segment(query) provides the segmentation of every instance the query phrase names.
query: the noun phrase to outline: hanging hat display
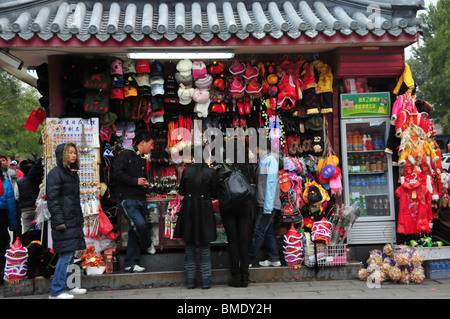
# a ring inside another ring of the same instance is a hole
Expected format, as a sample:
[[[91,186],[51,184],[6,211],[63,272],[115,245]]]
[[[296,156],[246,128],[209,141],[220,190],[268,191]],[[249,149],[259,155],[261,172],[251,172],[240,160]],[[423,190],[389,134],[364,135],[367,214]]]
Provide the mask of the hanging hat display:
[[[279,173],[279,179],[280,187],[281,191],[286,192],[288,192],[291,187],[292,184],[287,171],[284,170],[280,170]]]
[[[313,242],[319,242],[324,243],[327,247],[330,243],[332,229],[332,225],[331,222],[330,222],[324,218],[322,220],[314,222],[311,232],[311,238]]]
[[[258,69],[257,68],[250,65],[250,63],[247,63],[247,67],[246,67],[244,72],[243,74],[243,78],[248,81],[252,80],[253,79],[258,77],[259,73]]]
[[[123,72],[124,74],[131,73],[136,73],[135,62],[133,60],[129,59],[123,62]]]
[[[218,75],[224,72],[226,68],[226,63],[219,61],[214,61],[208,68],[208,72],[213,75]]]
[[[27,248],[23,246],[18,237],[17,236],[16,240],[11,248],[7,250],[5,255],[6,259],[5,267],[4,272],[4,280],[20,280],[25,278],[27,272],[27,268],[28,252]]]
[[[290,266],[294,266],[294,267],[301,265],[303,261],[303,237],[301,233],[300,235],[294,227],[292,223],[288,233],[284,237],[283,253],[284,253],[286,263]],[[295,267],[295,271],[298,269]]]
[[[235,76],[233,81],[230,87],[230,93],[236,98],[242,97],[244,94],[245,87],[244,86],[241,81],[240,82],[237,76]]]
[[[192,72],[194,80],[197,80],[202,78],[206,76],[207,72],[207,71],[206,67],[203,61],[194,61],[192,67]]]
[[[229,69],[230,73],[234,75],[242,75],[245,71],[245,66],[241,63],[235,58],[232,65]]]
[[[150,73],[150,65],[148,61],[144,59],[142,59],[138,61],[135,66],[136,72],[137,73],[139,74],[144,73]]]
[[[179,61],[176,67],[177,71],[183,76],[187,76],[192,75],[193,62],[188,59],[184,59]]]
[[[110,70],[110,74],[113,75],[123,75],[123,69],[122,62],[120,59],[116,59],[111,63]]]

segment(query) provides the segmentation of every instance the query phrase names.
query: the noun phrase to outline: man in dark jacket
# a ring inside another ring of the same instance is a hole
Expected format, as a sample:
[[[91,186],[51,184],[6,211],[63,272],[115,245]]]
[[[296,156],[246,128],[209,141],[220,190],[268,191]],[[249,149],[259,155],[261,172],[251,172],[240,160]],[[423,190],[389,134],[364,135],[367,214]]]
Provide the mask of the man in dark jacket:
[[[83,294],[87,291],[78,287],[66,292],[68,272],[67,274],[67,268],[73,259],[75,251],[85,249],[86,247],[83,230],[83,224],[84,220],[80,202],[79,177],[77,171],[79,168],[79,161],[77,149],[75,143],[70,142],[58,145],[55,152],[57,166],[48,173],[46,183],[46,192],[48,209],[51,215],[51,226],[54,252],[60,254],[51,285],[50,294],[50,299],[72,299],[74,294]]]
[[[36,165],[40,165],[41,170],[42,168],[42,164],[37,164],[31,161],[27,160],[23,160],[20,164],[20,170],[24,173],[24,177],[18,180],[17,183],[19,190],[19,199],[18,203],[20,215],[22,220],[21,224],[22,226],[22,233],[28,231],[32,222],[35,218],[35,206],[36,200],[38,193],[32,186],[31,175],[30,177],[31,168]],[[42,173],[41,176],[42,179]]]
[[[147,173],[147,160],[142,157],[150,153],[155,139],[150,132],[142,131],[135,134],[134,145],[130,148],[124,149],[115,161],[113,171],[113,176],[118,186],[118,200],[123,209],[123,212],[129,224],[130,228],[128,234],[128,239],[126,257],[124,262],[125,270],[131,272],[142,272],[146,269],[138,265],[141,253],[141,247],[151,254],[155,254],[155,249],[152,243],[150,231],[148,231],[145,217],[147,212],[146,189],[150,186],[146,179]]]

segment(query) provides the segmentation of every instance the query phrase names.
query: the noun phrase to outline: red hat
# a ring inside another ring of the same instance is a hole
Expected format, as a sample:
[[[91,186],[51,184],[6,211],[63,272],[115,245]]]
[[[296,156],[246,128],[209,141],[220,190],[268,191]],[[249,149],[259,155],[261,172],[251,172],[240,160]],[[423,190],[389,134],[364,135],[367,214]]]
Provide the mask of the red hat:
[[[221,74],[226,68],[226,64],[223,62],[218,61],[214,61],[208,68],[209,73],[214,75]]]
[[[124,99],[124,91],[122,87],[116,87],[112,89],[111,90],[111,94],[110,98],[113,99]]]
[[[142,59],[138,61],[135,68],[136,68],[136,73],[140,74],[141,73],[150,73],[150,65],[148,61],[144,59]]]
[[[210,111],[214,113],[222,113],[226,112],[227,108],[227,105],[223,102],[220,100],[216,100],[218,101],[213,101],[210,105]]]

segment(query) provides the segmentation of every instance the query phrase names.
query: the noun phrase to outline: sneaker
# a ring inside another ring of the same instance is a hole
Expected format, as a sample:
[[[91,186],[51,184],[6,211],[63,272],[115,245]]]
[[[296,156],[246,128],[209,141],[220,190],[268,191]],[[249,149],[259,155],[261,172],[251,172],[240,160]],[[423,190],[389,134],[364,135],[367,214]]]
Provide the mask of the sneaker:
[[[56,296],[51,296],[50,294],[49,299],[73,299],[74,297],[74,295],[64,292],[65,293],[62,293]]]
[[[76,288],[69,290],[66,292],[72,295],[79,295],[86,294],[87,290],[83,288],[77,288],[76,286]]]
[[[268,260],[264,260],[266,261],[261,261],[260,260],[259,265],[263,267],[267,267],[271,266],[273,267],[277,267],[281,266],[281,262],[280,261],[276,261],[272,262]]]
[[[151,255],[155,254],[156,250],[153,244],[150,244],[152,245],[148,248],[147,249],[146,251],[150,254],[153,254]]]
[[[141,267],[138,265],[132,265],[134,266],[126,267],[123,269],[127,272],[144,272],[145,270],[145,268]]]

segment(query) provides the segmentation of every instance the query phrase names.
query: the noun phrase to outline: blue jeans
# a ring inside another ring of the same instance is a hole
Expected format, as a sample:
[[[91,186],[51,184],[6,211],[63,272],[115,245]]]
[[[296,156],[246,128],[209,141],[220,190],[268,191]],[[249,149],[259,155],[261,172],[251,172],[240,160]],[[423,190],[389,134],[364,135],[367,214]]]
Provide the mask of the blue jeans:
[[[196,250],[196,245],[191,243],[186,243],[185,248],[185,258],[184,262],[186,283],[187,287],[196,287],[196,259],[197,255]],[[202,285],[205,288],[211,286],[211,274],[212,272],[211,267],[210,244],[199,244],[199,262],[200,274]]]
[[[64,252],[61,253],[57,263],[51,284],[50,291],[50,295],[54,297],[59,295],[65,292],[67,287],[67,279],[69,274],[67,271],[68,266],[73,262],[74,252]]]
[[[141,248],[146,249],[150,247],[152,243],[150,232],[147,228],[147,223],[145,218],[147,211],[147,201],[143,200],[138,200],[126,199],[121,202],[124,214],[129,224],[128,240],[126,253],[126,257],[124,263],[124,267],[129,267],[134,265],[138,265],[141,253]]]
[[[258,207],[258,215],[255,223],[252,242],[249,248],[249,263],[252,264],[255,260],[259,251],[264,243],[265,244],[269,261],[274,262],[279,260],[278,250],[277,243],[272,223],[275,213],[273,210],[271,214],[264,214],[263,207]]]

